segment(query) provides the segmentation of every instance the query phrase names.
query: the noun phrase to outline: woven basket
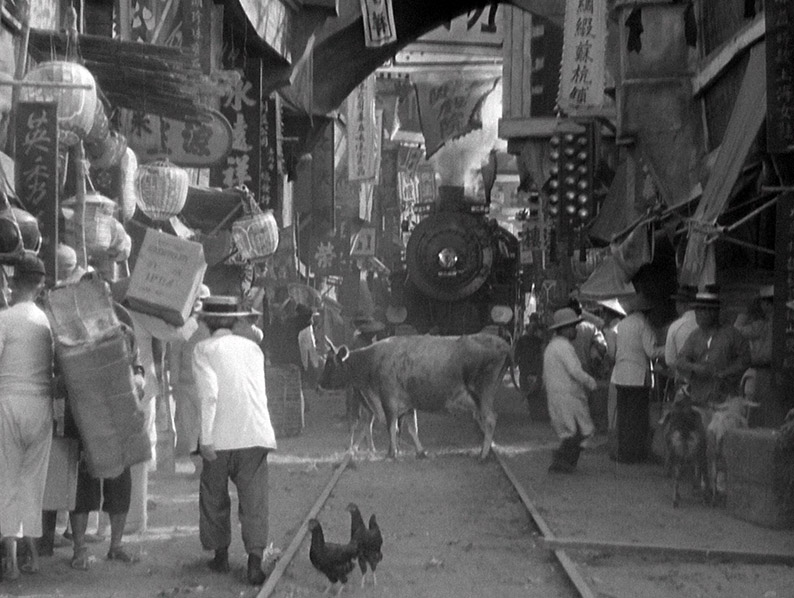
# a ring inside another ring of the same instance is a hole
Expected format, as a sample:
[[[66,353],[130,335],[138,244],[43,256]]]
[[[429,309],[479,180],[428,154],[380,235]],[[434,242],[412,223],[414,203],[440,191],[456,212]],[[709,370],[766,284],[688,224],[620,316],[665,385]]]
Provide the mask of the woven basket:
[[[280,365],[278,366],[266,366],[265,371],[269,413],[276,437],[290,437],[299,435],[304,427],[304,400],[301,383],[301,372],[299,367],[295,365]]]
[[[56,341],[61,344],[70,346],[93,341],[115,334],[121,325],[113,308],[112,298],[106,284],[100,280],[90,279],[50,290],[46,298],[45,309]]]
[[[232,228],[232,235],[241,257],[245,260],[260,260],[272,255],[276,250],[279,240],[278,227],[272,211],[268,210],[246,216],[234,222]]]

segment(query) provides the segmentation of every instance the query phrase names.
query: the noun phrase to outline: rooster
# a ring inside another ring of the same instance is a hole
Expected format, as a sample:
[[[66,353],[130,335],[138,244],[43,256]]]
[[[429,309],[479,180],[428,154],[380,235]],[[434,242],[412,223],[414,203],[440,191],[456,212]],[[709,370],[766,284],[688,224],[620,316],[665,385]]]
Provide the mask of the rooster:
[[[308,528],[311,533],[311,542],[309,554],[310,561],[314,567],[328,578],[329,584],[322,594],[326,595],[336,582],[341,583],[336,593],[337,597],[341,593],[348,578],[348,574],[353,570],[355,558],[358,554],[358,547],[355,541],[345,544],[332,543],[325,541],[322,527],[319,521],[311,518],[308,523]]]
[[[370,516],[369,527],[365,527],[364,521],[358,506],[351,502],[347,508],[351,515],[351,543],[356,543],[358,547],[358,561],[362,574],[361,586],[364,588],[368,564],[372,572],[373,585],[377,585],[376,568],[383,557],[381,550],[383,541],[381,532],[374,513]]]

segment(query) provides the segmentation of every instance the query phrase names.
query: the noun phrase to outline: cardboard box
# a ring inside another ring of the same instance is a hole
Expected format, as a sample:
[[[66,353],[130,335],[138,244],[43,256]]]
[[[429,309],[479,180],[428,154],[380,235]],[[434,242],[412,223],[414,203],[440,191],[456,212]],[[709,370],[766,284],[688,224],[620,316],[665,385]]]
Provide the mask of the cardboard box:
[[[147,229],[133,269],[126,295],[126,300],[131,308],[137,311],[158,317],[175,326],[183,326],[191,313],[197,291],[202,282],[207,265],[204,257],[202,244],[190,241],[152,229]]]
[[[79,450],[78,441],[75,439],[55,436],[52,442],[43,503],[43,510],[74,510],[76,503],[76,496]]]

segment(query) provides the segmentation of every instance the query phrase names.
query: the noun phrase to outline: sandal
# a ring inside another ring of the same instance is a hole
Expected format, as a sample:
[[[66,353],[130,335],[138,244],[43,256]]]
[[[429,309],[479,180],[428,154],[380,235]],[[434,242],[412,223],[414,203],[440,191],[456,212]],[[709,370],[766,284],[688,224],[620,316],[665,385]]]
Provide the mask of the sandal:
[[[107,560],[113,560],[125,563],[132,563],[136,561],[120,547],[111,547],[107,554]]]
[[[75,550],[73,557],[71,561],[71,567],[76,570],[87,571],[90,565],[90,558],[88,552],[86,548],[81,548]]]

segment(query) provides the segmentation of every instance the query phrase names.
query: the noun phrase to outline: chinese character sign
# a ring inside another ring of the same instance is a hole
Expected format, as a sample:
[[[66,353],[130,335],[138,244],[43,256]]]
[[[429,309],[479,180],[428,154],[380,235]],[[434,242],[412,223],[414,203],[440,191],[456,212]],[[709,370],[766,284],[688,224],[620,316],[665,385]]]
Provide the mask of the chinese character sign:
[[[359,85],[350,95],[347,99],[348,145],[348,172],[349,180],[371,180],[375,178],[377,165],[376,146],[378,142],[376,135],[375,86],[374,76],[370,76]]]
[[[607,31],[606,20],[606,3],[602,0],[566,0],[563,40],[563,46],[558,103],[561,109],[570,115],[576,114],[577,110],[602,106],[604,95],[606,38]]]
[[[17,110],[15,138],[16,146],[16,190],[23,205],[39,222],[42,227],[42,256],[48,273],[55,273],[55,253],[57,246],[58,200],[58,147],[57,102],[18,102]]]
[[[766,4],[766,32],[767,112],[766,126],[767,136],[767,148],[770,153],[794,152],[794,5],[788,0],[769,0]]]
[[[366,47],[379,47],[397,41],[397,36],[392,4],[392,0],[361,0],[361,9],[364,26],[365,43]]]

